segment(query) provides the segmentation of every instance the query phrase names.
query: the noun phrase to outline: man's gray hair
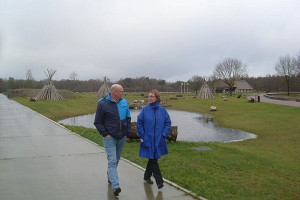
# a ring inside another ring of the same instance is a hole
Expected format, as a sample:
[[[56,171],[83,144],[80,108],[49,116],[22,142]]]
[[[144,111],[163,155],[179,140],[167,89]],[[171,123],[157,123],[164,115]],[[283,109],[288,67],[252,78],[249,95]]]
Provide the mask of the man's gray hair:
[[[113,84],[110,89],[110,91],[111,93],[115,91],[116,90],[117,90],[121,87],[123,87],[121,85],[117,84]]]

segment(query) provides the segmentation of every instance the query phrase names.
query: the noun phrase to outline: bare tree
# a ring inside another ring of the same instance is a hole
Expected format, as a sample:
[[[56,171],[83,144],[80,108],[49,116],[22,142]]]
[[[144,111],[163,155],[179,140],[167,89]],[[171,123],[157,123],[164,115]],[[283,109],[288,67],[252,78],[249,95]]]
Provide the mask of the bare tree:
[[[78,75],[74,70],[70,75],[70,80],[77,80],[75,79],[79,76]]]
[[[296,70],[295,68],[297,74],[298,74],[299,77],[300,75],[300,51],[296,58],[293,59],[293,61],[295,65],[295,66]]]
[[[190,79],[188,81],[189,85],[191,90],[194,90],[196,93],[196,97],[199,89],[200,91],[200,89],[202,85],[205,80],[205,78],[197,75],[195,75]]]
[[[26,80],[34,81],[32,80],[34,80],[32,73],[30,69],[29,68],[26,72]]]
[[[232,95],[232,91],[234,86],[238,80],[247,75],[247,66],[237,59],[235,58],[226,58],[225,60],[217,64],[213,73],[213,74],[216,78],[220,79],[228,86],[230,91],[230,95]]]
[[[278,62],[275,66],[275,68],[278,74],[284,78],[287,88],[288,94],[288,97],[290,92],[290,87],[291,81],[294,75],[295,77],[296,75],[296,64],[294,60],[288,55],[282,57],[280,57]]]
[[[29,68],[26,72],[26,83],[25,83],[27,88],[31,88],[33,84],[34,80],[32,73],[30,69]]]

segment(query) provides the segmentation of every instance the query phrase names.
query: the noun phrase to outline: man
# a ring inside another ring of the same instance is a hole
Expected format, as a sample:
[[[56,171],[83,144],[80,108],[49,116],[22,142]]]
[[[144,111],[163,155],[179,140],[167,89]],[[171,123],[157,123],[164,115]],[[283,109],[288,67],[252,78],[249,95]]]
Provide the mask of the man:
[[[124,144],[126,140],[126,136],[130,136],[131,124],[131,118],[128,104],[126,100],[122,98],[124,91],[122,86],[118,84],[113,84],[110,89],[110,93],[105,97],[101,98],[98,103],[94,124],[99,132],[103,137],[103,141],[107,156],[108,162],[107,177],[108,175],[108,182],[111,186],[113,190],[114,196],[118,196],[121,191],[119,184],[119,180],[117,171],[117,167],[120,159]]]

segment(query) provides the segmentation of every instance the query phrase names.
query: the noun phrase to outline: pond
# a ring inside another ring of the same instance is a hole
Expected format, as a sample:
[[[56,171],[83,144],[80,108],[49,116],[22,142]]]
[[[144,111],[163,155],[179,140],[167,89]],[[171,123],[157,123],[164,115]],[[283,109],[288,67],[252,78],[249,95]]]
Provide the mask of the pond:
[[[255,134],[250,133],[235,129],[232,129],[216,126],[212,120],[210,115],[183,111],[180,111],[168,109],[169,114],[172,122],[172,126],[178,126],[178,133],[177,140],[180,141],[208,142],[226,142],[241,141],[247,139],[256,138]],[[66,125],[79,126],[83,126],[89,128],[95,128],[94,123],[93,125],[95,114],[90,114],[86,115],[69,118],[58,122]],[[137,121],[137,117],[141,110],[131,110],[132,123]]]

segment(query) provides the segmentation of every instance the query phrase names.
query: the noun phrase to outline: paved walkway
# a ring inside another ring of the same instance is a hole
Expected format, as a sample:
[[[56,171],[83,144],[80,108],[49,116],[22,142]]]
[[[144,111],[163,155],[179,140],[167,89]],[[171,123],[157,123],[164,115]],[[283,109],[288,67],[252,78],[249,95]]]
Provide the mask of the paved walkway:
[[[97,200],[116,199],[113,195],[111,188],[107,183],[106,173],[107,163],[105,152],[103,148],[77,135],[70,132],[54,122],[23,106],[12,100],[7,99],[4,95],[0,94],[0,200],[70,200]],[[155,184],[151,185],[142,182],[144,170],[123,159],[119,163],[119,168],[120,185],[122,189],[119,199],[129,200],[133,199],[142,200],[140,199],[159,200],[167,199],[178,200],[190,200],[195,199],[193,196],[167,183],[163,189],[158,190]]]
[[[261,102],[270,103],[282,105],[286,105],[291,106],[300,107],[300,102],[292,101],[277,100],[268,98],[263,95],[265,94],[260,94],[259,97],[260,95],[260,100]],[[255,96],[248,96],[248,98],[251,98],[252,97],[256,99],[257,101],[257,95]]]

